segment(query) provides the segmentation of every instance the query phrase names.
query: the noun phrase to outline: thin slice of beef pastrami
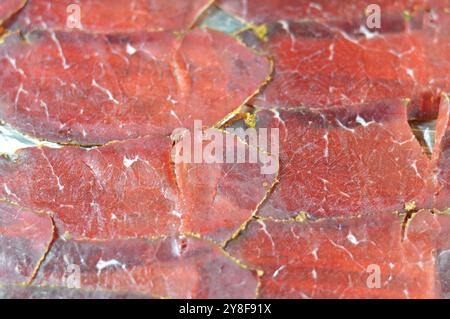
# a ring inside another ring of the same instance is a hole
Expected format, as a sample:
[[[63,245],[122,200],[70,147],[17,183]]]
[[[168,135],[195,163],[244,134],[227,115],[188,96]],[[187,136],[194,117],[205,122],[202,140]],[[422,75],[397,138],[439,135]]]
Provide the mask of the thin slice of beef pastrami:
[[[57,149],[45,148],[30,148],[19,151],[14,157],[15,161],[0,159],[0,193],[9,199],[38,210],[53,212],[60,235],[77,239],[109,239],[150,237],[182,233],[195,233],[218,242],[222,242],[233,235],[245,221],[249,219],[267,193],[276,178],[277,170],[270,175],[261,175],[262,162],[253,163],[209,164],[201,163],[179,164],[174,167],[172,163],[172,142],[171,138],[156,135],[133,140],[113,143],[94,149],[67,147]],[[240,183],[249,183],[244,191],[239,189]],[[243,142],[238,142],[245,149],[249,149]],[[232,144],[225,151],[237,146]]]
[[[450,295],[450,259],[450,216],[449,212],[440,212],[435,210],[433,214],[429,214],[421,212],[414,214],[406,226],[407,226],[406,236],[415,240],[418,238],[430,238],[434,240],[434,248],[435,266],[437,273],[435,285],[436,289],[437,297],[444,298],[448,298]],[[416,249],[421,249],[421,247],[417,247]]]
[[[0,199],[0,285],[25,284],[31,282],[41,262],[48,250],[54,237],[53,223],[50,217],[46,215],[37,214],[29,210],[21,208],[16,205]]]
[[[286,21],[314,20],[326,24],[338,26],[348,30],[364,28],[371,28],[367,24],[368,17],[375,12],[369,1],[362,0],[342,1],[336,1],[322,0],[314,1],[292,0],[219,0],[218,3],[223,10],[251,22],[258,24]],[[419,18],[421,12],[426,6],[427,0],[382,0],[372,3],[377,5],[381,14],[381,22],[380,29],[383,31],[401,31],[405,29],[410,18]],[[405,13],[407,13],[409,19],[405,19]]]
[[[0,26],[12,16],[16,13],[21,9],[23,8],[27,1],[25,0],[3,0],[0,4]]]
[[[175,172],[181,196],[180,203],[180,210],[183,214],[183,230],[202,234],[218,242],[224,242],[234,234],[238,229],[237,225],[244,224],[256,211],[268,194],[277,180],[278,170],[278,157],[268,155],[255,144],[245,144],[234,135],[215,130],[208,130],[210,137],[194,146],[195,135],[185,133],[178,137],[179,141],[175,146],[173,156],[175,163]],[[182,159],[186,152],[190,153],[192,157]],[[176,160],[177,155],[181,160]]]
[[[377,215],[340,219],[325,219],[315,222],[282,222],[270,220],[257,220],[250,223],[245,231],[240,236],[230,243],[227,250],[233,255],[252,266],[265,272],[261,280],[261,298],[431,298],[438,297],[440,292],[435,284],[438,279],[436,268],[436,235],[441,230],[437,224],[416,223],[415,218],[411,221],[403,239],[401,235],[403,220],[396,214],[382,213]],[[431,215],[426,210],[418,214]],[[450,228],[445,230],[448,237]]]
[[[193,0],[189,1],[163,0],[116,1],[102,0],[82,0],[78,1],[64,0],[55,1],[47,0],[29,0],[23,11],[11,22],[10,28],[19,28],[23,30],[43,29],[56,30],[67,30],[80,29],[85,32],[98,33],[113,33],[143,31],[181,31],[186,30],[194,23],[196,19],[210,4],[211,0]]]
[[[171,140],[167,137],[156,136],[142,139],[110,144],[96,149],[85,149],[74,147],[65,147],[58,149],[41,147],[23,149],[16,153],[15,161],[0,158],[0,192],[7,198],[24,206],[52,212],[55,217],[55,222],[61,235],[67,234],[75,238],[95,238],[106,239],[127,237],[154,236],[178,231],[178,218],[170,213],[177,207],[177,191],[170,163]]]
[[[277,127],[280,131],[280,163],[279,182],[267,200],[261,207],[257,214],[279,218],[292,218],[303,212],[314,218],[344,216],[354,216],[363,214],[402,211],[407,204],[414,202],[418,208],[430,208],[433,200],[433,186],[431,162],[412,133],[406,118],[406,106],[398,100],[386,100],[375,103],[323,110],[309,109],[260,111],[256,115],[257,127]]]
[[[435,167],[436,181],[436,197],[434,207],[438,209],[445,210],[450,209],[450,104],[448,96],[444,95],[442,98],[439,115],[436,126],[435,147],[433,153],[433,160]]]
[[[410,120],[434,118],[437,113],[439,92],[450,89],[450,81],[448,77],[450,65],[448,52],[445,48],[449,42],[442,36],[435,38],[435,33],[429,29],[409,32],[381,34],[373,37],[358,37],[350,36],[340,31],[309,22],[305,23],[294,23],[282,22],[272,25],[269,29],[268,41],[258,45],[263,50],[274,57],[275,67],[273,79],[265,89],[250,102],[251,105],[262,108],[294,108],[313,105],[318,108],[327,108],[332,106],[374,102],[386,98],[404,98],[412,100],[408,112]]]
[[[275,69],[273,80],[250,104],[264,108],[295,108],[305,105],[327,108],[331,105],[344,105],[377,101],[384,98],[406,98],[412,100],[408,114],[411,120],[429,120],[436,117],[440,92],[447,92],[450,88],[450,65],[448,29],[450,18],[448,6],[438,1],[389,1],[378,3],[381,10],[381,27],[368,32],[364,10],[369,3],[362,1],[351,1],[345,4],[326,1],[312,4],[302,1],[263,1],[245,2],[224,0],[221,5],[226,11],[253,19],[260,23],[265,23],[266,34],[258,34],[264,41],[258,43],[248,35],[251,31],[242,32],[242,37],[249,45],[258,47],[274,57]],[[352,21],[362,20],[355,25],[342,26],[337,23],[339,19]],[[397,23],[390,20],[394,15],[398,18]],[[403,20],[405,27],[394,27],[401,25]]]
[[[314,105],[318,107],[326,108],[332,105],[359,103],[393,97],[407,97],[414,88],[415,83],[408,74],[406,69],[403,65],[400,57],[389,51],[390,47],[383,42],[375,46],[373,41],[366,44],[360,43],[333,31],[324,30],[325,34],[317,37],[313,36],[297,34],[303,30],[302,25],[293,26],[291,30],[279,23],[272,32],[267,43],[267,51],[275,56],[276,65],[274,78],[267,88],[250,103],[254,106],[268,108],[276,107],[285,108],[294,108],[304,105]]]
[[[257,282],[257,276],[255,272],[243,268],[230,258],[225,255],[218,247],[206,241],[188,237],[170,237],[161,239],[145,240],[113,240],[104,242],[90,241],[57,240],[43,264],[36,278],[35,283],[40,285],[65,286],[65,276],[68,265],[78,265],[79,284],[83,289],[118,292],[123,293],[139,293],[154,297],[189,298],[255,298]]]
[[[86,145],[101,144],[110,141],[134,138],[154,133],[169,135],[175,128],[192,127],[194,120],[201,120],[205,126],[212,126],[233,111],[257,91],[270,73],[271,66],[266,58],[255,54],[249,49],[241,45],[233,38],[222,33],[205,30],[194,30],[181,39],[167,32],[104,36],[81,33],[35,32],[27,34],[23,40],[18,34],[11,34],[0,47],[0,63],[2,70],[0,81],[3,92],[0,102],[0,119],[29,135],[57,142],[69,142]]]

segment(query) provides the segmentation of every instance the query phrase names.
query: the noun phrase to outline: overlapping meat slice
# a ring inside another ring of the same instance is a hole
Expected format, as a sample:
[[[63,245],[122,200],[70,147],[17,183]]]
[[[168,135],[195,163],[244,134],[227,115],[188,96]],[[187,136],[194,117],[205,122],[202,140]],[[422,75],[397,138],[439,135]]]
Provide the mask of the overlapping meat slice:
[[[341,1],[319,0],[312,1],[294,0],[219,0],[218,4],[225,11],[255,23],[266,23],[275,22],[281,20],[291,21],[300,20],[314,20],[332,24],[336,22],[340,24],[347,23],[347,25],[362,25],[367,19],[368,14],[367,10],[371,2],[363,0]],[[390,28],[387,30],[398,30],[403,24],[404,11],[413,14],[416,9],[424,9],[427,2],[426,0],[382,0],[375,3],[380,7],[382,13],[383,25]]]
[[[53,211],[60,234],[77,239],[109,239],[157,236],[179,233],[195,233],[218,242],[226,240],[251,216],[268,191],[277,175],[261,175],[262,163],[210,164],[189,164],[177,166],[175,178],[171,154],[172,141],[169,137],[152,136],[143,138],[114,143],[91,150],[73,147],[64,147],[59,149],[43,148],[30,148],[19,151],[15,162],[4,159],[0,162],[0,191],[5,197],[38,210]],[[244,181],[253,183],[240,190],[239,185]],[[176,177],[179,183],[181,196],[178,191]]]
[[[175,171],[181,195],[181,212],[186,212],[183,218],[183,229],[196,233],[205,234],[216,241],[223,242],[232,236],[238,229],[237,225],[243,224],[250,218],[266,197],[277,180],[278,170],[278,158],[267,154],[257,148],[257,145],[247,145],[233,135],[214,130],[209,130],[210,137],[199,144],[194,144],[195,134],[185,132],[178,136],[179,141],[175,146],[173,156],[175,163]],[[182,158],[187,151],[192,157],[176,161],[177,157]],[[244,154],[247,160],[240,162],[238,154]],[[201,164],[197,154],[201,155]],[[249,159],[254,155],[254,161]],[[185,142],[189,139],[189,145]]]
[[[275,62],[275,71],[272,82],[257,96],[249,103],[257,107],[268,108],[276,107],[285,108],[296,108],[303,105],[324,108],[376,101],[385,98],[404,98],[411,99],[409,114],[411,119],[427,119],[435,117],[437,112],[439,91],[447,91],[450,87],[450,82],[447,71],[450,66],[448,52],[444,47],[450,42],[441,37],[438,44],[430,31],[413,31],[405,33],[395,33],[372,37],[353,37],[313,22],[299,23],[282,22],[272,25],[267,42],[263,46],[265,51],[274,56]]]
[[[0,4],[0,26],[7,20],[17,12],[25,5],[26,1],[27,0],[3,0]]]
[[[429,214],[421,212],[413,216],[411,221],[407,224],[407,230],[406,235],[410,237],[413,234],[431,238],[434,242],[434,253],[436,260],[436,264],[435,266],[437,271],[436,286],[437,291],[439,291],[439,297],[444,298],[450,298],[450,216],[449,212],[443,213],[436,211],[432,214]],[[433,233],[430,233],[429,229],[433,229]]]
[[[260,107],[289,107],[294,108],[303,105],[312,105],[325,108],[333,105],[365,102],[386,97],[403,97],[415,84],[408,74],[406,69],[402,67],[400,58],[383,48],[385,50],[366,47],[348,38],[325,29],[319,32],[326,32],[321,37],[299,36],[298,32],[304,32],[301,24],[294,25],[289,29],[279,24],[275,28],[268,42],[269,52],[274,54],[276,62],[276,72],[273,80],[267,88],[251,104]]]
[[[436,234],[440,230],[436,224],[418,223],[413,218],[403,240],[401,239],[402,219],[395,214],[383,213],[377,215],[346,219],[326,219],[315,222],[298,223],[294,222],[278,222],[270,220],[257,220],[249,224],[247,229],[234,241],[229,244],[228,251],[253,267],[263,270],[261,289],[261,298],[436,298],[440,292],[435,286],[437,275],[435,265]],[[419,213],[432,215],[427,211]],[[446,228],[447,238],[450,229]]]
[[[196,30],[179,39],[167,32],[104,36],[81,33],[38,32],[29,33],[24,41],[17,33],[7,37],[0,49],[0,64],[2,68],[0,82],[3,92],[0,102],[0,119],[33,136],[59,142],[72,142],[84,144],[101,144],[109,141],[134,138],[152,133],[170,134],[174,128],[191,127],[194,120],[201,120],[205,126],[213,125],[237,108],[261,86],[270,72],[270,63],[266,58],[258,56],[231,37],[221,33],[207,30]]]
[[[152,240],[114,240],[105,242],[91,241],[71,241],[57,240],[42,266],[35,280],[35,284],[65,286],[65,275],[70,265],[78,265],[80,272],[80,287],[84,289],[113,291],[124,293],[142,293],[150,296],[180,298],[254,298],[257,285],[257,277],[255,272],[243,268],[226,256],[219,248],[205,241],[188,237],[170,237]]]
[[[42,148],[30,148],[19,151],[15,162],[2,158],[0,165],[0,190],[5,197],[37,210],[53,211],[60,234],[68,233],[76,238],[113,238],[147,236],[153,236],[177,231],[178,219],[169,213],[176,208],[177,192],[170,164],[170,152],[171,142],[169,138],[157,136],[111,144],[100,148],[88,150],[74,147],[65,147],[60,149]]]
[[[406,204],[414,202],[418,208],[429,208],[432,202],[433,185],[430,162],[412,133],[406,118],[406,106],[398,100],[384,100],[376,103],[323,110],[300,109],[294,110],[264,111],[257,113],[257,127],[280,128],[280,165],[279,182],[275,187],[271,195],[261,208],[258,214],[280,218],[292,218],[305,211],[312,218],[322,217],[353,216],[362,214],[401,211]]]
[[[29,283],[33,278],[37,269],[48,250],[54,235],[53,224],[50,217],[46,215],[39,215],[29,210],[23,209],[0,198],[0,285]]]
[[[49,0],[29,0],[26,6],[12,23],[12,26],[24,30],[37,29],[68,30],[72,27],[80,26],[83,31],[95,33],[105,33],[130,32],[142,30],[153,31],[175,31],[186,30],[194,23],[196,18],[209,6],[211,0],[194,0],[190,1],[168,0],[111,1],[105,0],[80,0],[76,1],[68,0],[53,1]],[[70,16],[80,18],[79,25],[71,23]]]
[[[448,96],[444,95],[441,102],[440,110],[437,122],[436,129],[435,147],[433,153],[433,161],[435,166],[436,182],[437,185],[436,194],[435,208],[443,210],[450,208],[450,104]]]

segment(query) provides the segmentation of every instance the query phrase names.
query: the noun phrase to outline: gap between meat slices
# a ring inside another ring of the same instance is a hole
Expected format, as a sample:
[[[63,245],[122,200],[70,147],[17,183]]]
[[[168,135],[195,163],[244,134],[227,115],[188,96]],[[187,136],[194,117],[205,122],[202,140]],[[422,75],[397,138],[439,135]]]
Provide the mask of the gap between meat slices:
[[[43,264],[35,280],[36,285],[53,286],[63,286],[67,265],[72,264],[80,266],[80,286],[86,289],[100,290],[124,293],[137,293],[150,296],[172,298],[254,298],[258,282],[256,273],[240,266],[215,245],[199,239],[188,237],[169,237],[151,240],[112,240],[104,242],[96,241],[78,241],[58,239]]]
[[[437,257],[435,251],[443,246],[441,240],[445,240],[448,250],[450,227],[450,215],[434,215],[426,211],[421,211],[410,221],[405,238],[401,239],[402,218],[395,214],[383,213],[355,218],[333,219],[326,219],[315,222],[278,222],[268,219],[259,219],[251,222],[243,233],[227,247],[227,251],[252,267],[263,270],[265,275],[261,278],[261,298],[437,298],[444,292],[439,289],[440,275],[436,269]]]
[[[41,214],[37,214],[27,209],[22,208],[3,199],[0,199],[0,285],[29,284],[34,278],[41,263],[49,249],[54,237],[54,229],[52,220],[49,216]]]
[[[89,145],[98,145],[114,140],[132,139],[150,134],[170,135],[175,128],[191,128],[195,120],[200,120],[204,126],[213,126],[253,96],[266,82],[271,72],[271,65],[268,59],[257,55],[230,36],[210,30],[194,30],[180,39],[168,32],[148,33],[136,33],[124,35],[96,35],[73,32],[69,33],[38,31],[27,34],[23,40],[18,34],[11,34],[0,47],[0,86],[5,90],[0,100],[0,119],[25,133],[38,138],[56,142]]]
[[[90,150],[72,147],[64,147],[60,149],[43,148],[28,148],[17,152],[15,161],[0,158],[0,194],[9,199],[37,210],[44,210],[52,212],[60,233],[64,238],[87,239],[98,239],[145,238],[180,233],[191,233],[221,243],[228,239],[244,222],[250,218],[276,179],[276,174],[261,175],[262,163],[246,164],[193,164],[172,166],[172,141],[169,137],[152,136],[143,138],[113,143]],[[246,149],[250,148],[238,141]],[[220,136],[224,133],[217,131]]]
[[[256,127],[278,128],[280,132],[280,162],[279,183],[257,213],[262,216],[269,216],[281,219],[290,219],[304,213],[312,219],[324,217],[353,216],[385,212],[404,211],[408,205],[417,208],[432,208],[434,188],[431,163],[412,133],[407,121],[405,104],[398,100],[385,100],[373,103],[325,109],[300,108],[295,110],[285,110],[257,111],[256,116]]]
[[[433,161],[435,172],[435,177],[437,185],[435,203],[435,208],[442,210],[450,210],[450,103],[448,95],[443,95],[441,102],[439,114],[437,121],[436,128],[435,147],[433,153]]]
[[[211,4],[212,0],[192,0],[188,1],[168,0],[137,0],[133,1],[87,0],[74,1],[70,0],[60,0],[56,1],[46,0],[28,0],[25,7],[7,26],[12,29],[19,29],[23,31],[40,29],[73,31],[79,29],[85,32],[110,34],[114,33],[144,31],[184,31],[190,28],[196,20]]]

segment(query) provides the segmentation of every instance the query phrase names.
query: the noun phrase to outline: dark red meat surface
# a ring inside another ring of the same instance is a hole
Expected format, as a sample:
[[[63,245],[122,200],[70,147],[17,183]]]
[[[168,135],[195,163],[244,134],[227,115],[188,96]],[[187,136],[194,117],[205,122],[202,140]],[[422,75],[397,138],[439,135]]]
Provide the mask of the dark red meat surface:
[[[279,128],[281,136],[280,141],[280,162],[279,183],[275,186],[272,194],[260,209],[260,214],[280,218],[296,217],[301,211],[317,217],[356,216],[356,215],[403,210],[406,203],[413,202],[420,207],[429,207],[432,201],[433,186],[430,162],[412,133],[406,121],[406,106],[398,100],[386,100],[366,105],[358,105],[350,107],[321,110],[298,109],[294,110],[264,111],[260,112],[258,125]]]
[[[381,27],[367,25],[369,1],[304,0],[150,0],[120,1],[92,0],[0,0],[0,299],[13,298],[147,299],[167,298],[450,298],[450,0],[380,0]]]
[[[27,34],[24,40],[17,34],[8,35],[0,49],[0,63],[2,70],[0,77],[0,86],[5,89],[0,98],[0,119],[9,123],[29,134],[40,138],[60,142],[71,142],[81,144],[98,144],[143,136],[151,133],[170,134],[177,127],[193,127],[193,120],[200,120],[205,126],[212,126],[237,108],[263,84],[270,71],[270,64],[265,57],[255,55],[252,51],[236,42],[232,37],[213,31],[194,30],[181,39],[167,32],[151,33],[135,33],[123,36],[107,36],[82,33],[38,32]]]
[[[210,0],[192,0],[188,1],[164,0],[111,1],[107,0],[60,0],[56,1],[44,0],[28,0],[24,10],[13,20],[13,27],[25,30],[37,29],[70,30],[67,21],[70,14],[74,14],[73,8],[68,11],[69,5],[78,5],[81,30],[94,33],[103,33],[144,31],[180,31],[188,29],[211,2]],[[24,1],[5,1],[8,2],[26,2]]]

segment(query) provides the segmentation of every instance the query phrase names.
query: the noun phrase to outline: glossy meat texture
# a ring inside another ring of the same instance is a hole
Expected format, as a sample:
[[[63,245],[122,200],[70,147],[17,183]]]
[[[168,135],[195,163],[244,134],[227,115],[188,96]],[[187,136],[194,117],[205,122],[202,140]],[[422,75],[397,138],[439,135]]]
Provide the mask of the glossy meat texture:
[[[228,257],[216,246],[203,240],[187,237],[170,237],[161,239],[145,240],[114,240],[105,242],[89,241],[68,241],[58,240],[44,262],[35,282],[36,284],[65,286],[64,278],[68,265],[73,264],[80,266],[80,284],[86,289],[114,291],[124,293],[133,292],[155,297],[186,298],[254,298],[256,293],[257,279],[255,272],[242,268],[234,261]]]
[[[27,209],[21,208],[14,204],[9,203],[3,199],[0,199],[0,285],[27,284],[32,280],[41,262],[48,250],[53,239],[54,235],[53,223],[49,216],[41,214],[37,214]]]
[[[427,208],[432,203],[433,185],[430,162],[412,133],[406,118],[406,106],[398,100],[385,100],[376,103],[324,110],[299,109],[295,110],[264,111],[257,113],[257,127],[277,127],[280,131],[280,163],[279,182],[266,202],[261,207],[258,214],[280,218],[291,218],[303,212],[313,217],[323,217],[352,216],[386,212],[403,211],[405,204],[414,202],[418,208]]]
[[[0,26],[24,6],[26,2],[26,0],[3,0],[0,4]]]
[[[436,127],[436,141],[433,156],[433,161],[435,166],[436,182],[437,189],[436,190],[436,201],[434,205],[435,208],[444,210],[450,208],[450,104],[448,96],[444,95],[442,98],[439,115]]]
[[[79,239],[109,239],[160,236],[182,232],[199,234],[218,242],[226,240],[246,221],[264,198],[275,180],[277,171],[271,175],[261,175],[262,163],[206,164],[172,165],[172,141],[169,137],[154,136],[114,143],[91,150],[69,147],[60,149],[42,148],[30,148],[19,151],[15,162],[4,159],[0,160],[0,191],[5,197],[35,209],[53,212],[60,234]],[[240,184],[251,182],[245,189],[239,191]],[[249,148],[240,142],[243,148]]]
[[[11,23],[10,27],[25,30],[43,29],[56,30],[67,30],[80,29],[85,32],[96,33],[113,33],[143,31],[181,31],[186,30],[193,25],[198,16],[209,6],[211,0],[192,0],[188,1],[168,0],[145,0],[125,1],[95,0],[60,0],[56,1],[46,0],[28,0],[26,6]],[[78,21],[71,21],[72,17]]]
[[[432,298],[441,296],[440,288],[436,287],[436,235],[440,229],[437,223],[425,223],[416,217],[410,223],[402,239],[402,218],[392,213],[381,213],[375,215],[349,219],[326,219],[315,222],[278,222],[271,220],[258,220],[251,222],[246,230],[233,242],[228,247],[228,251],[251,266],[264,271],[261,284],[261,298]],[[425,217],[435,218],[427,210],[419,213]],[[448,234],[448,227],[443,234]]]
[[[39,138],[59,142],[68,142],[85,145],[100,144],[115,140],[130,139],[154,133],[169,135],[176,128],[192,126],[194,120],[201,120],[205,126],[212,126],[237,108],[259,89],[270,73],[270,62],[264,57],[258,56],[231,37],[215,31],[195,30],[180,39],[170,33],[138,33],[122,36],[106,36],[81,33],[35,32],[28,34],[22,40],[17,33],[10,35],[0,47],[0,86],[4,89],[0,101],[0,119],[26,133]]]

